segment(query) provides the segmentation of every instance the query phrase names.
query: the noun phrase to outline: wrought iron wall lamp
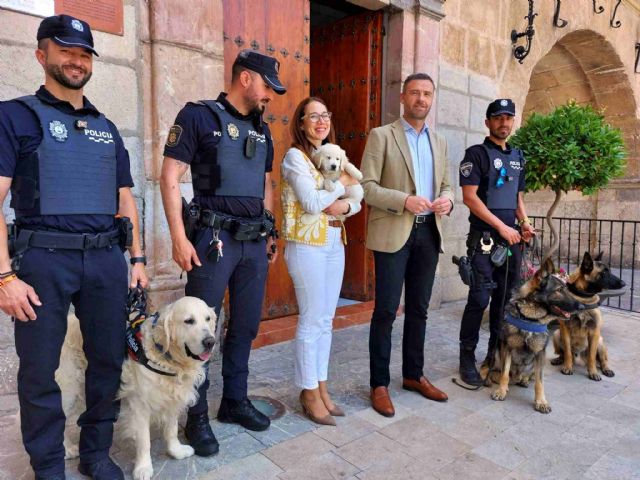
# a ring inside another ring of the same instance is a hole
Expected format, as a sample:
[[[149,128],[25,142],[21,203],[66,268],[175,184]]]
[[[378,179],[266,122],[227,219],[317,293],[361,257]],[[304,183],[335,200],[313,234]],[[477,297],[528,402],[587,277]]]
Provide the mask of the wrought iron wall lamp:
[[[560,18],[561,0],[556,0],[556,4],[554,16],[553,21],[554,26],[559,28],[563,28],[567,26],[568,22],[565,20]]]
[[[534,0],[528,0],[529,6],[528,15],[524,17],[527,20],[528,24],[524,32],[519,33],[514,29],[511,33],[511,38],[514,49],[513,52],[514,57],[522,64],[524,60],[529,53],[531,48],[532,39],[535,34],[535,31],[533,27],[534,18],[539,14],[533,12],[534,4]],[[522,37],[526,37],[526,46],[516,46],[517,40]]]
[[[601,6],[596,7],[596,0],[592,0],[593,5],[593,9],[594,13],[599,14],[603,13],[605,9],[604,7],[600,5]]]
[[[610,20],[610,24],[611,28],[618,28],[622,25],[620,20],[615,20],[616,15],[619,7],[622,1],[623,0],[617,0],[617,2],[613,10],[612,15]]]
[[[640,73],[638,70],[638,66],[640,59],[640,43],[636,42],[635,47],[636,54],[635,61],[634,72],[636,73]]]

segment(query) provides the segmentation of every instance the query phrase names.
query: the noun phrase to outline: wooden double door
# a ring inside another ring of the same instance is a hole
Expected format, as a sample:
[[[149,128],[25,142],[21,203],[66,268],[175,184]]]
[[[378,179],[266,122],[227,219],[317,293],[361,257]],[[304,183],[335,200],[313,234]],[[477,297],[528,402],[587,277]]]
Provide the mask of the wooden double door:
[[[288,88],[285,95],[275,97],[268,107],[264,118],[269,124],[274,141],[275,154],[272,175],[276,189],[276,218],[283,218],[279,203],[280,191],[280,166],[282,158],[291,144],[290,125],[295,108],[306,96],[313,95],[323,98],[333,113],[332,121],[337,135],[337,143],[345,150],[353,163],[359,166],[369,130],[380,124],[382,44],[383,28],[381,12],[365,12],[311,29],[310,2],[306,0],[224,0],[224,39],[225,83],[230,84],[232,63],[241,49],[251,49],[276,58],[280,63],[279,79]],[[343,297],[359,300],[370,300],[373,296],[374,286],[372,253],[365,249],[367,209],[363,208],[359,214],[347,220],[346,268],[342,291]],[[281,254],[270,268],[263,311],[263,320],[297,313],[295,293],[283,258]]]

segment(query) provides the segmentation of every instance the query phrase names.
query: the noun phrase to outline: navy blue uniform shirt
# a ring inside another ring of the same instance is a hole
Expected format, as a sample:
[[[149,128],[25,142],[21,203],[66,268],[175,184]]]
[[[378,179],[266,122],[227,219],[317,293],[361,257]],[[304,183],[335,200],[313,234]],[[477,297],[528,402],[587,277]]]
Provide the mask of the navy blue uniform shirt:
[[[472,167],[468,176],[460,175],[460,186],[473,185],[478,186],[477,194],[481,201],[486,204],[487,200],[487,192],[489,185],[489,169],[493,167],[485,149],[480,145],[474,145],[467,149],[461,164],[471,162]],[[509,226],[515,225],[515,210],[509,209],[495,209],[490,211],[504,223]],[[469,220],[472,228],[477,230],[490,231],[495,230],[471,212],[470,213]],[[508,143],[506,150],[486,137],[483,143],[489,148],[507,154],[511,153],[511,148]],[[523,169],[519,177],[518,192],[525,191],[525,177]]]
[[[15,100],[0,102],[0,176],[13,178],[17,163],[31,155],[39,146],[43,137],[41,125],[35,113],[23,104]],[[49,215],[45,216],[22,217],[21,223],[45,228],[70,232],[89,233],[112,230],[114,226],[114,217],[110,215],[64,215],[58,216]],[[108,124],[115,142],[117,165],[117,188],[134,186],[131,176],[129,156],[122,139],[115,125],[107,119]],[[69,102],[57,99],[42,85],[36,94],[39,99],[61,111],[72,115],[83,116],[88,114],[99,115],[99,111],[85,98],[83,108],[76,110]]]
[[[214,132],[221,132],[222,127],[217,116],[213,114],[207,106],[195,103],[188,103],[178,114],[175,121],[175,125],[180,126],[183,131],[172,145],[165,145],[164,156],[168,157],[190,164],[196,159],[206,159],[206,163],[215,163],[220,136],[214,135]],[[193,199],[203,207],[232,215],[243,217],[256,217],[262,214],[264,201],[260,198],[248,197],[235,197],[197,196]],[[267,157],[265,167],[265,172],[271,172],[274,154],[272,138],[268,127],[257,114],[242,115],[226,98],[226,94],[222,92],[215,101],[221,103],[231,115],[241,120],[253,119],[256,129],[262,128],[267,140]]]

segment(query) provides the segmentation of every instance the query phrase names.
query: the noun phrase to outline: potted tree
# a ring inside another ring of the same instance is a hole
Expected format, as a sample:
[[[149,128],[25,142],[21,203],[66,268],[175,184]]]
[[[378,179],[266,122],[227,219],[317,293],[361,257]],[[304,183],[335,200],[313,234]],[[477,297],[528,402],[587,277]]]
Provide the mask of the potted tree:
[[[546,220],[551,236],[551,244],[542,261],[552,256],[558,249],[560,240],[552,222],[553,215],[564,193],[573,190],[578,190],[584,195],[590,195],[607,186],[610,180],[624,174],[626,153],[621,131],[606,123],[602,112],[596,110],[590,105],[578,105],[573,100],[565,105],[558,107],[548,115],[533,113],[511,139],[510,143],[523,151],[526,161],[526,191],[535,191],[548,188],[555,193],[555,200],[547,212]]]

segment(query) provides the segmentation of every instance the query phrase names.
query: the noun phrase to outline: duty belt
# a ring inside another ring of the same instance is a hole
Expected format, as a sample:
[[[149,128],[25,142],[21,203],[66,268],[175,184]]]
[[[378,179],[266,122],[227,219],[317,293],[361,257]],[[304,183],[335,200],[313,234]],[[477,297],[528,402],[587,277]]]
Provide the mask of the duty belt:
[[[433,214],[430,214],[426,215],[416,215],[414,221],[415,224],[419,224],[426,223],[431,220],[433,220],[434,216]]]
[[[68,233],[36,230],[28,230],[23,227],[19,232],[16,244],[21,246],[28,247],[60,249],[73,250],[84,250],[97,249],[115,245],[119,243],[120,232],[116,230],[101,233],[91,234]]]
[[[200,226],[214,229],[215,230],[228,230],[236,240],[256,240],[260,238],[265,238],[269,232],[265,228],[264,221],[262,217],[252,219],[241,217],[236,217],[205,209],[201,209],[200,216],[198,222]]]

